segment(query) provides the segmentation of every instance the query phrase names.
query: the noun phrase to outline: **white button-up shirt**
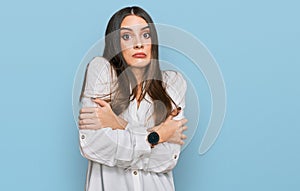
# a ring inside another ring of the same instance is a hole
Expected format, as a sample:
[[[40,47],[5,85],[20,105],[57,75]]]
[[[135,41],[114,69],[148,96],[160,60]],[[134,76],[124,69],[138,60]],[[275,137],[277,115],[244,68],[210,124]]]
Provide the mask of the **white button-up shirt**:
[[[140,103],[139,108],[136,100],[131,101],[128,107],[120,116],[126,120],[128,124],[124,130],[113,130],[109,127],[93,130],[83,129],[79,130],[80,148],[81,154],[89,160],[88,165],[85,190],[88,191],[170,191],[175,190],[173,180],[172,170],[177,163],[180,152],[180,145],[166,142],[158,144],[152,149],[147,140],[148,133],[147,129],[154,126],[154,121],[151,117],[153,110],[153,102],[147,94]],[[96,107],[97,105],[90,98],[97,97],[102,98],[111,93],[111,87],[116,81],[116,75],[109,62],[105,59],[101,57],[95,57],[89,64],[87,69],[85,87],[82,102],[82,107]],[[166,91],[178,106],[182,108],[181,113],[173,119],[182,119],[185,102],[186,82],[180,73],[173,71],[162,71],[163,81],[166,86]]]

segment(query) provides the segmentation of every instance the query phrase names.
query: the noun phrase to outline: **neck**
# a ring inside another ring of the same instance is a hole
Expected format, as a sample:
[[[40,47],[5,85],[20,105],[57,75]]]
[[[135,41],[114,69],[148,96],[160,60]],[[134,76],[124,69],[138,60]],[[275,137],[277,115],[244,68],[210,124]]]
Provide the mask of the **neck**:
[[[137,81],[137,83],[138,85],[141,84],[142,80],[143,82],[143,77],[145,69],[146,68],[131,68],[132,71],[135,76],[135,77]]]

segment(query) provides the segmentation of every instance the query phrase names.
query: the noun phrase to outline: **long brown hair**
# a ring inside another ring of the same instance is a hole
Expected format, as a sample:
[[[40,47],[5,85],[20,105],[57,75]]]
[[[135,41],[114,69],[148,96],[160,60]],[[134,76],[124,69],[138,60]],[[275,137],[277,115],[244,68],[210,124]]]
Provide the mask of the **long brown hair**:
[[[146,93],[151,98],[154,106],[153,111],[154,111],[153,116],[155,120],[155,125],[157,125],[165,120],[167,116],[171,114],[172,108],[172,103],[177,107],[176,103],[171,98],[166,91],[165,83],[163,85],[162,73],[159,64],[158,38],[156,29],[152,20],[148,13],[140,7],[133,6],[124,8],[115,13],[111,18],[108,23],[105,34],[105,46],[103,56],[105,58],[109,61],[112,67],[116,71],[117,77],[117,88],[113,92],[113,96],[110,103],[113,110],[118,116],[120,114],[128,108],[130,101],[134,100],[137,96],[137,81],[125,60],[122,54],[120,42],[120,35],[119,31],[121,26],[121,23],[126,16],[131,15],[135,15],[144,19],[148,24],[150,29],[151,43],[151,53],[152,57],[150,63],[146,66],[143,78],[143,84],[142,95],[140,96],[138,101],[144,100]],[[132,92],[130,92],[130,87],[132,87]]]

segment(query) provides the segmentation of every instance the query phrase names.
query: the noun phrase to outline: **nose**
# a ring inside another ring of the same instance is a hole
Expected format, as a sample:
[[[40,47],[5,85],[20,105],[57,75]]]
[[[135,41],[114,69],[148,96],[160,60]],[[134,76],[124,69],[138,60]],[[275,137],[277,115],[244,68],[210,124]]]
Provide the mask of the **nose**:
[[[135,49],[140,49],[144,47],[144,46],[140,38],[138,36],[135,41],[134,48]]]

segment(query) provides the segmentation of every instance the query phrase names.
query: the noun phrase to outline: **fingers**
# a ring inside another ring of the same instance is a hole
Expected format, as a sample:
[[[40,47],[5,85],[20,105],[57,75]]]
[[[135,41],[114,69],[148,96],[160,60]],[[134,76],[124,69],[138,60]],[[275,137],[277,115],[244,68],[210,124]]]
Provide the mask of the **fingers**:
[[[177,122],[177,127],[181,129],[184,127],[187,122],[187,119],[183,118],[185,119],[177,120],[176,124]],[[187,128],[188,127],[185,127],[185,131]]]
[[[180,139],[178,143],[178,144],[182,145],[186,142],[182,141],[187,138],[187,136],[181,132],[183,132],[183,131],[187,130],[187,126],[184,126],[181,128]]]
[[[80,113],[92,113],[96,111],[98,109],[95,107],[83,107],[80,111]]]
[[[82,119],[88,119],[97,117],[95,112],[91,113],[81,113],[78,118],[81,120]]]
[[[181,126],[185,125],[188,121],[186,118],[182,118],[184,119],[178,120],[181,122]]]
[[[176,108],[172,111],[170,115],[174,116],[173,117],[177,116],[180,112],[181,111],[181,107],[177,107],[179,108]]]
[[[168,139],[168,142],[181,145],[185,144],[184,140],[188,137],[187,136],[181,132],[179,131],[178,131],[174,133],[173,136]]]
[[[182,133],[179,141],[178,144],[182,145],[186,142],[182,141],[187,138],[187,136],[183,134]]]
[[[98,104],[102,107],[110,107],[110,104],[103,100],[98,98],[92,98],[92,102],[93,101]]]
[[[181,120],[181,121],[183,125],[187,123],[189,121],[185,118],[184,118],[182,119]]]
[[[81,119],[83,120],[79,120],[78,124],[79,122],[79,125],[84,125],[95,124],[94,120],[92,119]]]
[[[98,126],[97,126],[93,124],[88,124],[90,125],[79,125],[79,129],[99,129]]]
[[[185,129],[186,131],[188,127],[187,126],[183,126],[181,129],[181,132],[185,131]]]
[[[167,120],[171,120],[171,119],[179,114],[181,110],[181,107],[177,107],[179,108],[176,108],[173,110],[172,111],[168,117],[167,116]]]

